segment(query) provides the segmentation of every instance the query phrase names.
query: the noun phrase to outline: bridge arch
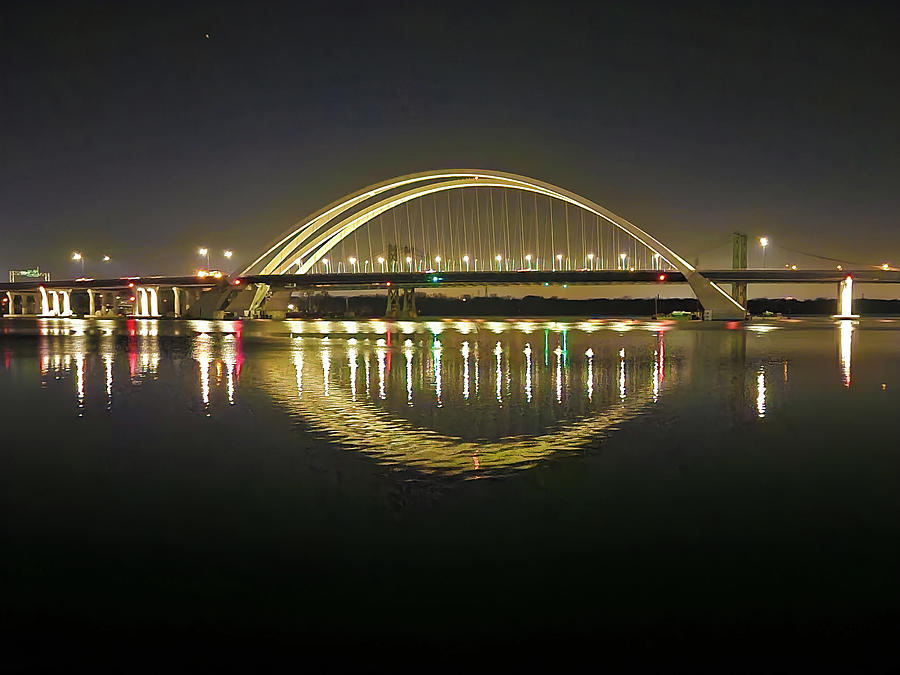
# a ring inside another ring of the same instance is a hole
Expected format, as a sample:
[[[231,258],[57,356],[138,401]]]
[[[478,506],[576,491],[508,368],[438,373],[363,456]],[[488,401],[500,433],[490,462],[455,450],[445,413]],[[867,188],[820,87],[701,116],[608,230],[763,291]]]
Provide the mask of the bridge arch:
[[[743,318],[745,310],[717,285],[702,277],[688,261],[644,230],[596,203],[572,192],[543,181],[512,173],[480,169],[448,169],[413,173],[371,185],[343,197],[301,220],[285,235],[271,246],[243,271],[241,275],[262,274],[288,274],[296,266],[298,274],[308,272],[336,246],[349,236],[384,213],[418,198],[444,191],[483,187],[510,189],[542,195],[570,204],[590,213],[639,242],[684,274],[693,291],[705,309],[711,310],[716,318]]]

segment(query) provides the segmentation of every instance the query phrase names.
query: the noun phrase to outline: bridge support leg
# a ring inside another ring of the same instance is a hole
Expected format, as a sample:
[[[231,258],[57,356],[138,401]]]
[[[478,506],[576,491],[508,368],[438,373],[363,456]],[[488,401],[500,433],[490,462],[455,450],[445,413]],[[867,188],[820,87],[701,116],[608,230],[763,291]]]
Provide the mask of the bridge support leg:
[[[60,312],[60,303],[59,294],[56,290],[51,290],[50,293],[52,297],[52,305],[50,314],[54,316],[59,316]]]
[[[404,318],[417,318],[418,314],[416,306],[416,296],[414,287],[407,289],[403,289],[401,297],[402,303],[401,311]]]
[[[93,290],[89,289],[87,290],[89,302],[89,315],[94,316],[96,312],[96,303],[95,294]]]
[[[178,287],[172,287],[173,295],[173,313],[175,318],[181,318],[181,299],[180,295],[181,291]]]
[[[41,296],[41,315],[46,316],[50,314],[50,305],[47,290],[42,286],[40,286],[39,289]]]
[[[62,301],[62,308],[61,315],[67,317],[73,314],[71,307],[71,291],[67,290],[59,291]]]
[[[386,318],[398,318],[400,311],[399,289],[393,287],[388,289],[387,304],[385,314]]]
[[[385,314],[387,318],[398,319],[408,319],[417,318],[418,314],[416,304],[416,296],[414,288],[388,288],[387,306]]]
[[[848,276],[838,284],[838,313],[834,318],[843,319],[851,319],[858,318],[859,315],[855,315],[852,310],[853,290],[853,280],[851,276]]]
[[[158,317],[159,315],[158,287],[149,287],[147,290],[149,298],[149,315],[153,317]]]
[[[8,303],[8,308],[7,315],[11,316],[15,314],[15,309],[14,302],[15,296],[9,291],[6,292]]]

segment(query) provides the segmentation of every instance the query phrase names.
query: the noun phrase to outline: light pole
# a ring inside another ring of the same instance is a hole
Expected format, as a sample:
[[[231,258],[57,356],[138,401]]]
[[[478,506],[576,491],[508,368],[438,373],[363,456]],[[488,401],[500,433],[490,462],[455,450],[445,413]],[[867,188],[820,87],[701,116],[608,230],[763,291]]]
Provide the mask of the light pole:
[[[653,257],[655,265],[655,269],[658,271],[660,268],[660,263],[659,263],[661,255],[658,253],[654,253]]]
[[[589,263],[589,267],[593,272],[594,266],[594,255],[593,253],[589,253],[587,257],[588,257]]]
[[[380,264],[381,268],[381,272],[384,273],[385,271],[385,259],[382,257],[378,257],[377,260]]]
[[[528,269],[530,270],[533,268],[531,267],[532,255],[530,254],[526,254],[525,258],[527,262],[528,266]]]
[[[498,264],[498,271],[502,271],[501,262],[503,257],[499,254],[495,255],[495,259]]]
[[[469,257],[468,255],[464,255],[462,259],[465,265],[467,273],[469,270]]]
[[[364,262],[364,273],[368,273],[368,269],[370,262],[367,258]]]
[[[766,255],[767,247],[769,244],[769,240],[767,236],[763,236],[759,238],[759,243],[762,248],[763,256],[763,269],[767,268],[766,261]]]
[[[75,251],[72,255],[72,260],[77,261],[81,263],[81,276],[84,277],[84,258],[81,252]]]
[[[209,250],[207,247],[202,247],[198,249],[198,255],[202,257],[206,257],[207,266],[206,267],[206,271],[209,271],[210,267]]]
[[[440,269],[441,257],[438,255],[435,256],[435,261],[437,266],[437,270],[438,272],[442,271]]]
[[[326,272],[326,274],[330,274],[330,270],[329,261],[327,258],[323,258],[322,262],[325,266]]]
[[[354,257],[350,257],[349,260],[350,263],[354,274],[357,273],[357,268],[356,263],[357,265],[357,259]]]
[[[627,269],[626,263],[627,259],[627,253],[620,253],[619,256],[621,263],[621,268],[623,271]]]
[[[557,254],[556,256],[557,264],[558,262],[559,271],[562,271],[562,254]]]
[[[407,265],[408,263],[408,268],[409,272],[412,272],[412,257],[407,255],[406,259]]]

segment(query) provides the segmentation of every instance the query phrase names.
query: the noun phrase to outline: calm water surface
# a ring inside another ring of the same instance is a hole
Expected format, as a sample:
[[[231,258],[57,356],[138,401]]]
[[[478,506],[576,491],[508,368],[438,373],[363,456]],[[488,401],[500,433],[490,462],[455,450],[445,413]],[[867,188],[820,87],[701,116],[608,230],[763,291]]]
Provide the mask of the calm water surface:
[[[584,645],[602,639],[645,645],[703,635],[715,640],[826,639],[833,644],[872,639],[897,627],[900,502],[900,320],[880,319],[838,323],[824,320],[731,324],[622,321],[240,322],[22,320],[0,322],[3,627],[27,643],[45,637],[121,641],[151,634],[182,640],[253,636],[318,644],[415,645],[465,651],[466,645],[567,641]]]

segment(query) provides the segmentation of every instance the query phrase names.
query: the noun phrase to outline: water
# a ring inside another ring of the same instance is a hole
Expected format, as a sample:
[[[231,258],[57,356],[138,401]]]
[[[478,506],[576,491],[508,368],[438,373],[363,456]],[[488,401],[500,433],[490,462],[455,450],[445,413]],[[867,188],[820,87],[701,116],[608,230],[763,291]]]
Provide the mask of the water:
[[[153,635],[156,646],[234,642],[363,646],[368,650],[466,653],[489,645],[561,647],[566,654],[590,644],[645,653],[655,647],[734,656],[724,645],[753,644],[754,655],[785,644],[867,648],[897,627],[900,477],[896,414],[900,400],[900,319],[867,319],[857,323],[816,320],[717,325],[685,322],[598,321],[270,322],[15,320],[0,323],[3,628],[19,644],[131,645]]]

